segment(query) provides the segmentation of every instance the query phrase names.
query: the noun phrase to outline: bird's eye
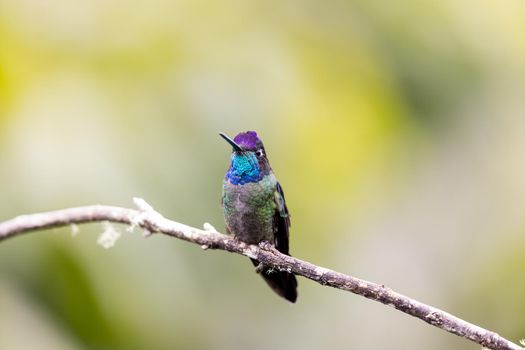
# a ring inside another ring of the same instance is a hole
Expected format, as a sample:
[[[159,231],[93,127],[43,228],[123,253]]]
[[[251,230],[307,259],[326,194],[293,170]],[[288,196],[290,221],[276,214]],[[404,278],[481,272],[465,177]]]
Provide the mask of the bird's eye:
[[[256,156],[258,157],[262,157],[263,155],[264,154],[262,149],[260,149],[256,151]]]

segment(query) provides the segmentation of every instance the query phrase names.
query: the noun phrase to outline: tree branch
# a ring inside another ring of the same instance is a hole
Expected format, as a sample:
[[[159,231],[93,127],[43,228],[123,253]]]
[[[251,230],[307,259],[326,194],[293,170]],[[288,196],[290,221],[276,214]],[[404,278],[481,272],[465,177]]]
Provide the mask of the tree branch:
[[[382,285],[363,280],[328,269],[282,254],[269,245],[249,245],[226,235],[217,232],[211,225],[205,224],[205,230],[194,228],[165,218],[144,201],[136,198],[134,203],[140,208],[137,210],[110,206],[98,205],[64,209],[55,211],[19,216],[13,219],[0,223],[0,241],[20,234],[37,230],[83,223],[106,221],[141,227],[146,232],[160,233],[200,245],[204,249],[217,249],[244,255],[257,260],[268,266],[281,270],[289,271],[324,285],[351,292],[392,307],[436,327],[465,338],[492,350],[515,350],[524,349],[493,332],[470,323],[448,313],[398,293]]]

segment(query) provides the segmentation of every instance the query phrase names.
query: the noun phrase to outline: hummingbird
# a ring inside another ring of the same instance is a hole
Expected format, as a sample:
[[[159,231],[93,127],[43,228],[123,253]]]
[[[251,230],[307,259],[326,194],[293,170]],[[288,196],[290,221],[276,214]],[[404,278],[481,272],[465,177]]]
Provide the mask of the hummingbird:
[[[223,133],[219,135],[232,146],[230,164],[223,181],[222,204],[227,232],[240,240],[249,244],[258,244],[265,241],[271,244],[279,251],[284,254],[289,255],[289,238],[290,216],[287,208],[283,191],[270,166],[263,143],[255,131],[240,132],[233,140]],[[264,265],[255,259],[251,259],[257,271],[276,294],[293,303],[297,300],[297,282],[295,276],[291,273],[283,271],[278,271]]]

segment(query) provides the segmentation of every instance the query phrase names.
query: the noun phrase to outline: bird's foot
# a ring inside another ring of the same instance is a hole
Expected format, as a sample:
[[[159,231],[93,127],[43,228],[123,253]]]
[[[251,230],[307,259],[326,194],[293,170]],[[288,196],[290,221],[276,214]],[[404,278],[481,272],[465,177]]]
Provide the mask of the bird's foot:
[[[261,249],[268,250],[272,250],[274,247],[274,245],[269,242],[270,241],[264,240],[260,242],[259,241],[258,245]]]

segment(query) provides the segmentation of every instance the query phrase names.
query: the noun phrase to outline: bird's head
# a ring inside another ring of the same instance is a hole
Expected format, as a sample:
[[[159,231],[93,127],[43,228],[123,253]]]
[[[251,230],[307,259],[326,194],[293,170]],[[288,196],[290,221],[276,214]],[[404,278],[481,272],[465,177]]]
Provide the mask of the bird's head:
[[[262,142],[255,131],[240,132],[233,140],[223,133],[219,135],[233,147],[230,164],[226,177],[232,184],[239,185],[252,182],[257,182],[272,171],[271,170],[265,150]]]

